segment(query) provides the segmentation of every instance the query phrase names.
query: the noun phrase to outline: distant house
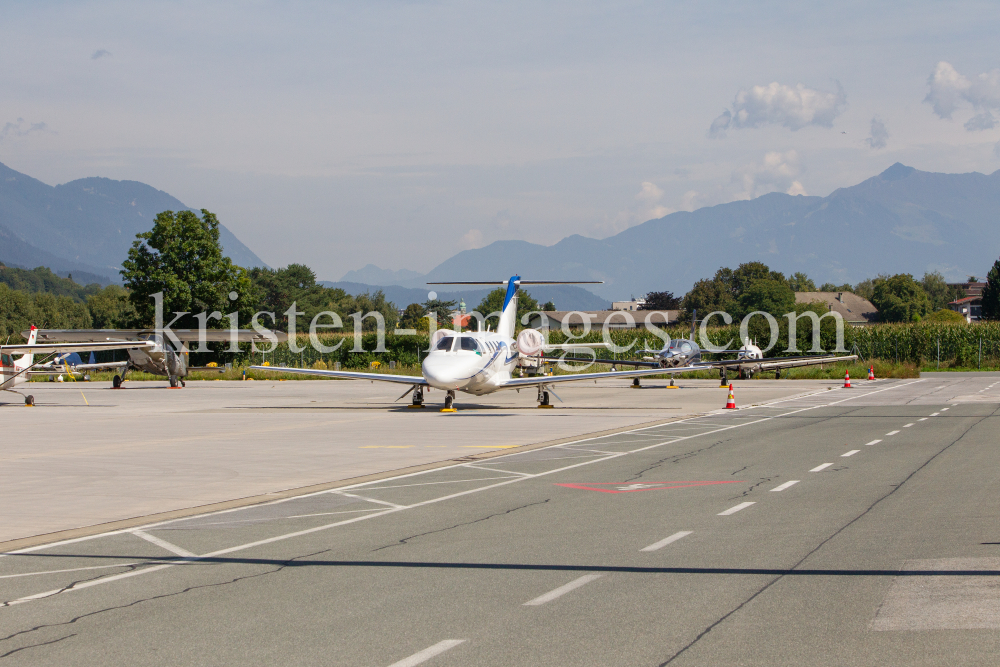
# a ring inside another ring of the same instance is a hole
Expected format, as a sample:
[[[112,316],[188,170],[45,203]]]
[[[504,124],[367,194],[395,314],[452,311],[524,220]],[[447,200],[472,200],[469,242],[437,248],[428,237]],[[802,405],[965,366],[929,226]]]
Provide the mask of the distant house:
[[[637,299],[634,298],[630,301],[616,301],[612,303],[612,310],[617,311],[638,311],[646,302],[646,300],[641,298]]]
[[[980,290],[979,294],[972,296],[968,296],[948,303],[949,309],[959,313],[966,318],[966,321],[970,323],[974,320],[979,320],[981,317],[981,307],[982,299]]]
[[[968,282],[954,283],[948,283],[949,287],[962,289],[964,292],[966,297],[980,297],[983,289],[987,284],[986,282],[966,281]]]
[[[878,321],[878,311],[870,301],[851,292],[795,292],[796,303],[824,302],[830,311],[834,311],[840,314],[846,323],[857,325],[869,324]]]
[[[571,329],[584,328],[584,318],[590,323],[591,330],[603,329],[606,322],[609,329],[630,329],[644,327],[648,316],[650,323],[656,326],[662,326],[675,323],[679,316],[680,310],[650,311],[642,311],[613,310],[609,311],[547,311],[541,314],[536,313],[531,316],[528,323],[529,328],[543,328],[543,314],[545,319],[544,325],[551,329],[561,329],[565,321]]]

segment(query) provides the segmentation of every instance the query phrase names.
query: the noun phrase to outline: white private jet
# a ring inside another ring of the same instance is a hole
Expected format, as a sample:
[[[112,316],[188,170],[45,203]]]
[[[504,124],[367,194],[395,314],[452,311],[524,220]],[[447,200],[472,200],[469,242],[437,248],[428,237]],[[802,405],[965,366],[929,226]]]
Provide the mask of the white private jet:
[[[152,342],[131,342],[126,344],[121,342],[63,343],[55,344],[36,344],[38,329],[32,325],[27,337],[27,343],[22,345],[0,345],[0,391],[6,391],[22,395],[27,406],[34,406],[34,397],[14,390],[12,387],[28,381],[30,372],[40,366],[44,368],[51,355],[76,352],[85,352],[152,347]],[[45,355],[44,359],[37,362],[33,359],[37,355]],[[24,353],[19,359],[12,359],[14,353]]]
[[[337,378],[387,382],[412,386],[400,398],[412,393],[412,407],[423,407],[424,389],[433,388],[445,391],[444,409],[451,411],[458,391],[480,396],[502,390],[536,387],[539,407],[552,407],[549,393],[559,398],[551,387],[559,383],[612,378],[630,378],[690,371],[691,367],[645,369],[555,376],[513,377],[512,373],[518,366],[537,369],[542,351],[590,348],[605,345],[589,343],[549,345],[540,331],[526,328],[514,340],[518,290],[521,285],[590,284],[598,281],[527,281],[515,275],[507,281],[477,282],[451,282],[429,283],[436,285],[502,285],[507,287],[497,330],[463,333],[447,330],[438,330],[432,335],[429,355],[422,361],[422,377],[359,372],[261,366],[251,366],[252,370],[316,375]]]

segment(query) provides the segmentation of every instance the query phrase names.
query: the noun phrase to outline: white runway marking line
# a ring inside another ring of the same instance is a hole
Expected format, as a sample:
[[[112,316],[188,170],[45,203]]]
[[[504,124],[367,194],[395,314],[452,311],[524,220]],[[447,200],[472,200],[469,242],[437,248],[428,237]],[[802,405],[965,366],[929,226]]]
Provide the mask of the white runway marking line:
[[[873,446],[883,441],[880,439],[876,439],[868,443],[866,443],[866,446]]]
[[[887,436],[892,436],[897,434],[901,431],[897,430],[894,430],[885,434]]]
[[[366,497],[341,491],[334,491],[336,494],[369,502],[376,504],[384,505],[396,509],[403,509],[405,506],[389,502]]]
[[[749,501],[741,503],[718,514],[717,516],[728,516],[747,508],[755,504],[755,502]]]
[[[930,415],[931,417],[936,416],[937,416],[941,413],[938,412],[935,412]]]
[[[918,422],[927,420],[928,418],[929,417],[925,417],[918,419]]]
[[[704,433],[690,435],[605,457],[584,462],[545,472],[502,481],[495,484],[420,502],[404,508],[383,510],[379,512],[289,533],[205,554],[198,559],[205,559],[249,549],[384,516],[406,509],[424,506],[530,479],[546,476],[583,466],[610,460],[632,453],[636,453],[685,440],[761,423],[781,417],[839,404],[861,397],[908,386],[923,381],[916,380],[907,383],[899,384],[864,393],[857,393],[837,401],[792,409],[788,412],[736,424]],[[84,582],[68,587],[46,591],[7,602],[0,602],[0,607],[10,606],[109,583],[174,567],[180,563],[174,562],[155,566]],[[5,556],[36,552],[62,546],[123,534],[130,531],[122,529],[34,546],[0,554],[0,558]],[[359,489],[375,482],[364,482],[333,490],[326,490],[277,500],[253,506],[258,508],[329,493],[342,493],[344,489]],[[186,517],[143,525],[145,530],[191,519]],[[247,510],[252,507],[241,507],[206,513],[199,517],[205,517]],[[385,479],[380,482],[402,479],[427,474],[428,471],[419,471]],[[463,466],[462,463],[429,471],[438,472]],[[795,399],[784,399],[760,406],[765,408]],[[609,436],[596,436],[591,438],[583,438],[576,442],[594,441]],[[633,433],[662,427],[661,425],[636,429]],[[821,391],[809,396],[821,395]]]
[[[601,574],[589,574],[580,577],[556,589],[523,604],[522,606],[539,606],[558,598],[576,589],[601,577]]]
[[[903,428],[907,428],[912,426],[915,424],[913,423],[908,423],[903,426]]]
[[[388,667],[412,667],[421,664],[434,657],[463,643],[468,640],[463,639],[444,640],[432,646],[391,665]]]
[[[158,537],[151,535],[139,529],[131,529],[130,533],[177,555],[186,558],[196,558],[197,555]]]
[[[639,551],[643,552],[652,552],[660,549],[691,534],[694,531],[680,531],[666,538],[644,548]]]
[[[82,571],[125,567],[129,567],[141,564],[137,562],[130,562],[120,564],[92,566],[76,568],[56,570],[24,573],[3,575],[0,575],[0,579],[28,577],[29,576],[56,574]]]
[[[771,488],[771,492],[779,492],[791,487],[799,482],[799,480],[790,480],[772,489]]]
[[[847,452],[841,455],[841,457],[849,457],[855,454],[860,452],[861,451],[856,449]]]
[[[819,472],[830,466],[834,465],[834,463],[824,463],[810,470],[809,472]]]
[[[951,408],[949,408],[945,407],[947,408],[943,408],[941,409],[942,413],[944,411],[947,411]]]

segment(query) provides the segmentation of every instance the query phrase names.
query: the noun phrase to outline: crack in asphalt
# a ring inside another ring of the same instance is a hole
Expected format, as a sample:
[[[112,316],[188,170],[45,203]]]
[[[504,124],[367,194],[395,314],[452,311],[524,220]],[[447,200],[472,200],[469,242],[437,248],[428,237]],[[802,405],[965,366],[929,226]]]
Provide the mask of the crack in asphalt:
[[[382,546],[372,550],[372,553],[385,549],[409,544],[409,541],[421,537],[438,533],[449,531],[453,529],[478,523],[500,516],[504,516],[522,509],[550,502],[550,497],[545,500],[531,503],[493,514],[471,521],[459,523],[448,527],[413,535],[400,539],[395,543]]]
[[[81,614],[64,622],[38,625],[31,628],[19,631],[5,637],[0,637],[0,644],[21,636],[47,629],[72,625],[82,620],[111,611],[125,609],[146,603],[178,596],[197,590],[231,585],[243,581],[277,573],[289,567],[292,563],[301,559],[310,558],[330,551],[330,548],[288,559],[269,571],[248,575],[236,577],[231,580],[187,587],[179,591],[139,599],[126,604],[112,606]],[[21,651],[53,644],[77,635],[75,633],[56,640],[47,641],[21,647],[0,654],[1,660]],[[75,586],[90,579],[75,581],[60,591],[70,590]]]
[[[741,472],[747,469],[748,467],[749,466],[744,466],[744,467],[732,473],[731,472],[731,476],[734,476],[740,472]]]
[[[753,484],[745,490],[738,496],[733,496],[728,500],[734,500],[745,497],[758,487],[771,481],[775,478],[773,477],[763,477],[757,479],[760,480]]]
[[[623,483],[629,483],[637,480],[647,473],[667,463],[676,463],[698,455],[730,440],[729,438],[715,442],[705,447],[678,454],[673,454],[658,460],[654,462],[631,477],[623,481]]]
[[[832,540],[868,514],[878,505],[893,495],[911,479],[941,455],[964,438],[971,430],[990,417],[995,417],[1000,413],[1000,409],[996,409],[992,414],[983,416],[965,430],[952,442],[937,452],[909,474],[899,484],[891,485],[891,490],[877,499],[867,508],[822,541],[788,569],[793,571]],[[688,643],[682,647],[666,660],[660,663],[657,667],[665,667],[671,663],[725,621],[745,607],[775,584],[788,575],[782,573],[764,585],[737,606],[710,624]]]

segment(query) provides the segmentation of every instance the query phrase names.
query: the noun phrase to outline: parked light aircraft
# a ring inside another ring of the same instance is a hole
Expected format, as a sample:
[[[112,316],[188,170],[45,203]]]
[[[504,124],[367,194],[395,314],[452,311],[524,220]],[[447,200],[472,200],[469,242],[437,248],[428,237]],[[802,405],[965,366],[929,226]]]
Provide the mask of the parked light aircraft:
[[[24,334],[28,342],[22,345],[0,345],[0,390],[23,395],[26,405],[34,405],[33,395],[25,395],[11,388],[17,385],[28,381],[30,372],[45,361],[35,362],[34,355],[45,355],[46,360],[53,355],[63,353],[126,349],[132,347],[143,349],[152,347],[152,343],[145,341],[124,344],[114,341],[65,343],[55,344],[37,344],[38,329],[34,326]],[[19,359],[13,359],[11,355],[17,353],[24,353]]]
[[[66,353],[58,355],[48,362],[37,364],[32,370],[28,371],[28,376],[59,376],[61,381],[61,376],[65,375],[71,378],[76,375],[83,375],[83,380],[89,380],[88,371],[121,369],[127,366],[128,362],[124,361],[101,363],[95,363],[93,351],[91,354],[89,363],[75,363],[71,360],[79,357],[78,353]]]
[[[114,376],[113,387],[119,388],[129,370],[137,370],[168,378],[171,387],[185,386],[184,378],[193,370],[220,371],[225,369],[211,367],[189,367],[187,344],[204,340],[208,342],[229,342],[234,334],[238,342],[253,342],[262,343],[269,340],[265,334],[252,330],[207,330],[175,329],[170,331],[181,344],[181,350],[176,350],[165,338],[164,334],[151,330],[107,330],[38,330],[38,338],[44,340],[83,342],[101,341],[140,342],[144,345],[119,345],[117,349],[127,349],[129,358],[121,367],[121,373]],[[283,340],[284,335],[279,332],[267,332],[279,340]]]
[[[837,356],[829,355],[817,355],[771,358],[765,358],[761,349],[747,338],[738,350],[726,351],[703,350],[693,339],[672,339],[661,350],[638,350],[636,354],[647,354],[642,361],[627,360],[612,362],[615,364],[654,368],[718,368],[723,382],[727,382],[727,373],[731,370],[737,371],[741,378],[750,378],[757,373],[774,371],[776,380],[780,378],[782,370],[789,368],[856,360],[858,355]],[[715,354],[736,353],[736,359],[702,360],[703,352],[711,352]]]
[[[412,393],[412,407],[423,406],[425,389],[436,388],[446,392],[444,408],[451,410],[458,391],[480,396],[500,390],[536,388],[539,407],[551,407],[550,394],[558,398],[552,387],[559,383],[612,378],[634,378],[691,370],[687,368],[660,368],[554,376],[512,377],[513,371],[520,366],[532,371],[538,368],[541,355],[545,350],[568,350],[595,347],[593,343],[549,345],[540,330],[524,329],[514,338],[519,287],[523,285],[550,284],[591,284],[597,281],[529,281],[515,275],[506,281],[472,282],[438,282],[431,285],[506,285],[506,292],[496,332],[485,331],[462,333],[446,330],[437,330],[431,338],[431,348],[421,367],[422,377],[346,371],[252,366],[253,370],[275,372],[307,374],[338,378],[387,382],[412,386],[400,398]]]

